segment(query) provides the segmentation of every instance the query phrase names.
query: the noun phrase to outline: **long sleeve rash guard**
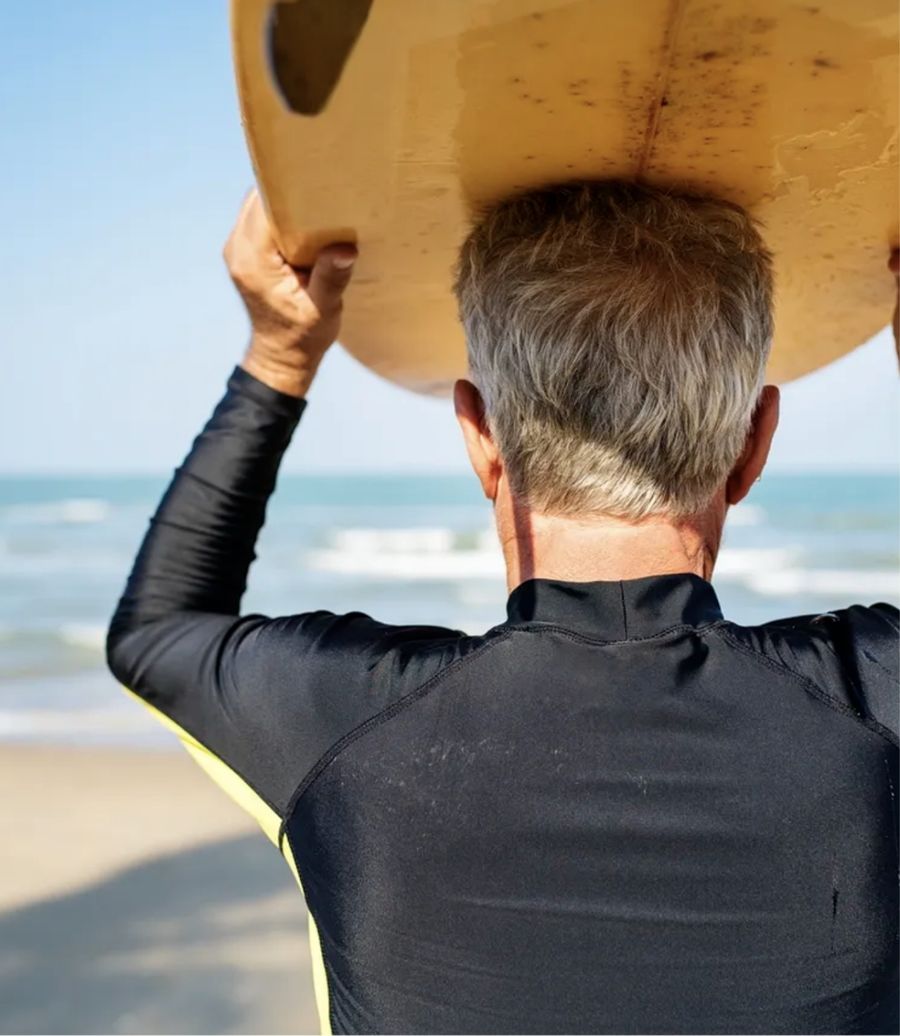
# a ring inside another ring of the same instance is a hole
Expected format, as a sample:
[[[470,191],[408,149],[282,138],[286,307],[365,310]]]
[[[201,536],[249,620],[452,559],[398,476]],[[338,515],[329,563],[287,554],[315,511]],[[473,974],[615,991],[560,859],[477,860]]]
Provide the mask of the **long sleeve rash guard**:
[[[258,819],[300,879],[310,913],[322,1030],[359,1033],[897,1033],[898,614],[883,603],[742,628],[724,618],[711,585],[690,573],[607,583],[529,579],[511,592],[505,620],[477,637],[439,627],[386,625],[364,614],[318,611],[277,618],[240,614],[240,602],[279,464],[305,405],[238,370],[154,515],[110,628],[107,655],[114,674],[177,732],[212,776]]]

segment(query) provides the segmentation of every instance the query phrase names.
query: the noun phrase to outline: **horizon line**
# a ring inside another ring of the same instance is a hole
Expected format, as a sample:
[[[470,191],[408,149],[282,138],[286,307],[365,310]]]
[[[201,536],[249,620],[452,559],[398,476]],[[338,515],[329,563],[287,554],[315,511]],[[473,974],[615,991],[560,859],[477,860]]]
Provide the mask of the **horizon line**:
[[[0,480],[25,479],[89,479],[170,478],[176,470],[174,466],[170,468],[118,470],[114,469],[95,470],[77,469],[0,469]],[[459,468],[426,469],[422,468],[326,469],[313,468],[294,470],[281,470],[279,478],[325,477],[331,478],[396,477],[422,478],[428,477],[475,477],[471,471]],[[833,475],[838,476],[869,475],[900,476],[900,466],[893,464],[856,464],[851,465],[776,464],[766,469],[766,475]]]

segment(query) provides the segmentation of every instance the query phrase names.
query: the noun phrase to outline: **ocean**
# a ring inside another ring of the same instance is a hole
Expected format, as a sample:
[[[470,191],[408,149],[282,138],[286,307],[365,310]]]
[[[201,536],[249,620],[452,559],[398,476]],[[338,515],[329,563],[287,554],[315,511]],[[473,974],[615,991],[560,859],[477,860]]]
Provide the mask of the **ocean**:
[[[102,661],[105,629],[150,516],[168,478],[120,477],[0,477],[0,739],[167,747],[172,738],[118,688]],[[501,556],[494,540],[490,511],[473,478],[463,476],[369,475],[283,476],[270,506],[245,602],[245,611],[280,614],[323,608],[335,611],[363,610],[386,622],[435,623],[478,633],[504,619],[506,597]],[[715,583],[726,616],[747,624],[874,601],[900,602],[898,542],[900,481],[893,475],[772,474],[755,486],[748,501],[731,511]]]

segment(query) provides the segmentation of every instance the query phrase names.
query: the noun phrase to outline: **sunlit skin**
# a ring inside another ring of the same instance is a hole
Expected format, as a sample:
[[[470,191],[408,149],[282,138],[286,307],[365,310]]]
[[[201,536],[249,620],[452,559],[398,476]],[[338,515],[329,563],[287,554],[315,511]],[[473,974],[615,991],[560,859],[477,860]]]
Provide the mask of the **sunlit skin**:
[[[497,529],[506,564],[508,591],[532,577],[574,581],[621,580],[671,573],[691,572],[707,580],[712,576],[728,508],[741,501],[763,472],[778,421],[779,390],[771,385],[763,389],[741,457],[704,512],[676,522],[659,516],[636,523],[603,516],[575,519],[537,513],[512,494],[503,461],[484,420],[484,407],[476,386],[462,378],[454,386],[454,405],[470,461],[487,499],[492,502]],[[292,269],[279,252],[257,191],[248,194],[224,251],[226,264],[251,318],[251,339],[241,366],[268,386],[295,397],[306,397],[323,356],[339,335],[343,293],[350,281],[357,248],[349,243],[331,245],[320,252],[311,270]],[[888,265],[898,283],[898,303],[892,315],[899,362],[898,313],[900,306],[900,251],[894,249]]]
[[[894,249],[890,257],[889,266],[890,270],[893,274],[898,284],[897,302],[895,304],[892,323],[898,359],[898,365],[900,365],[900,249]]]
[[[336,244],[320,251],[312,270],[298,270],[289,265],[277,249],[258,191],[254,189],[247,196],[223,252],[230,275],[247,309],[251,325],[251,340],[241,365],[249,373],[274,389],[296,397],[305,397],[322,359],[339,334],[343,292],[350,280],[357,250],[354,244]]]

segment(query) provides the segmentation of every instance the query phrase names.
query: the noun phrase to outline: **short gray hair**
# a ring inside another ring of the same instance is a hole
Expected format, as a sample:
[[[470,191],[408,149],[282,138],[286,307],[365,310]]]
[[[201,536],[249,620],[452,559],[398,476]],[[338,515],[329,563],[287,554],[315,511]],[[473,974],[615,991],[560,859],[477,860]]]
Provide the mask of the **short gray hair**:
[[[484,398],[488,424],[503,458],[513,492],[541,513],[573,516],[603,513],[632,520],[660,513],[680,518],[703,510],[741,456],[762,384],[772,333],[772,258],[751,215],[731,202],[622,181],[579,181],[531,190],[481,211],[460,250],[453,283],[467,340],[470,375]]]

